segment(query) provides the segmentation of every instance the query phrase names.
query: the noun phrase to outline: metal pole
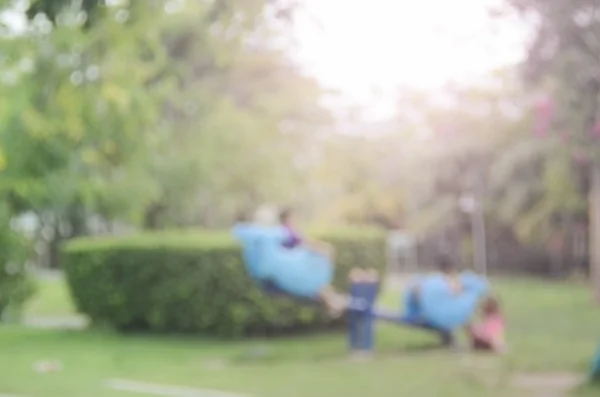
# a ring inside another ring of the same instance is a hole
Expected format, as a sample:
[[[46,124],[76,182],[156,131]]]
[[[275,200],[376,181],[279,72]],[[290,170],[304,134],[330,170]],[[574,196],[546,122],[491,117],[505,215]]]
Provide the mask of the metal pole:
[[[487,253],[486,240],[485,221],[482,207],[478,202],[475,209],[472,213],[471,216],[472,229],[474,246],[474,264],[476,271],[483,275],[487,275]]]
[[[483,210],[480,200],[477,199],[471,194],[461,196],[459,203],[462,210],[469,215],[470,220],[473,246],[473,263],[475,270],[483,275],[487,275],[487,256],[486,239],[485,222]]]

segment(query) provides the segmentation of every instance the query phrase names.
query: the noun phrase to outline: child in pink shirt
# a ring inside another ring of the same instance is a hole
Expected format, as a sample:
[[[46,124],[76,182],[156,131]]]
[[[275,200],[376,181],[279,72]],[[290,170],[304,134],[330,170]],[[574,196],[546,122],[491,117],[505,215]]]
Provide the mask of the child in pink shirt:
[[[472,347],[476,350],[484,350],[499,353],[504,352],[506,348],[504,331],[505,329],[505,323],[500,308],[498,300],[492,297],[488,297],[483,302],[481,306],[481,317],[480,321],[469,327],[469,333],[471,340]]]

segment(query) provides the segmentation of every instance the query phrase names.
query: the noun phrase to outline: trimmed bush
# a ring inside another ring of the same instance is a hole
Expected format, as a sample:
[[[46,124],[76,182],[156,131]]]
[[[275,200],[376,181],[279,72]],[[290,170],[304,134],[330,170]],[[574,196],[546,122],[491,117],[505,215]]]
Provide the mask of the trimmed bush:
[[[169,233],[142,234],[124,238],[102,238],[73,240],[63,248],[64,268],[74,300],[79,310],[89,316],[93,322],[112,326],[120,330],[147,330],[155,332],[192,332],[224,337],[245,335],[304,331],[320,329],[332,325],[322,311],[313,306],[299,303],[287,298],[269,296],[255,286],[246,273],[238,244],[226,234],[207,232],[167,232]],[[336,275],[335,286],[345,289],[348,272],[353,267],[373,267],[382,271],[386,263],[384,233],[366,229],[326,233],[319,233],[316,237],[332,243],[336,249]]]
[[[0,320],[4,320],[8,319],[15,320],[20,316],[23,306],[35,291],[35,286],[34,281],[26,266],[30,251],[30,246],[24,237],[11,229],[9,223],[0,221],[3,227],[0,228],[0,245],[2,249],[0,252]]]

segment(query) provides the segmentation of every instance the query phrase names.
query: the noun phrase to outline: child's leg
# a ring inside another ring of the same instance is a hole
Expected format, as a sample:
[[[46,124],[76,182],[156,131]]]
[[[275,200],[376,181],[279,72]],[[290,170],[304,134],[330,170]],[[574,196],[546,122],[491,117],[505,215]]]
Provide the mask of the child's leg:
[[[338,293],[332,285],[328,285],[320,291],[319,297],[335,315],[347,308],[349,301],[348,297]],[[368,282],[370,275],[361,268],[353,268],[349,274],[349,281],[354,284]]]
[[[492,343],[488,341],[481,338],[475,337],[474,337],[471,342],[472,347],[474,350],[483,351],[490,351],[494,350]]]
[[[350,302],[348,297],[336,291],[332,285],[328,285],[320,291],[319,298],[327,305],[331,312],[335,315],[341,314],[348,306]],[[350,271],[349,278],[350,283],[375,283],[379,281],[379,277],[377,271],[373,269],[368,269],[354,268]]]
[[[473,327],[469,327],[468,330],[471,341],[471,346],[474,350],[483,351],[489,351],[497,353],[503,353],[505,350],[505,346],[503,340],[495,338],[490,335],[483,334]]]
[[[440,339],[443,346],[446,347],[451,348],[456,347],[456,341],[454,335],[450,332],[443,331],[445,332],[439,332]]]
[[[326,305],[330,312],[333,316],[337,316],[341,315],[348,305],[348,299],[344,296],[336,291],[333,286],[329,285],[322,289],[319,294],[319,299]]]

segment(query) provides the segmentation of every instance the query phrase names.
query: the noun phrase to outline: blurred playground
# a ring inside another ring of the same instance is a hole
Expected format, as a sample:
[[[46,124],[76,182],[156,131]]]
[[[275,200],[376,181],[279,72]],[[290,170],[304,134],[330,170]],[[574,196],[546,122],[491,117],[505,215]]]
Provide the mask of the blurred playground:
[[[0,9],[0,397],[387,397],[590,397],[600,395],[600,18],[598,0],[424,0],[420,2],[377,0],[3,0]]]

